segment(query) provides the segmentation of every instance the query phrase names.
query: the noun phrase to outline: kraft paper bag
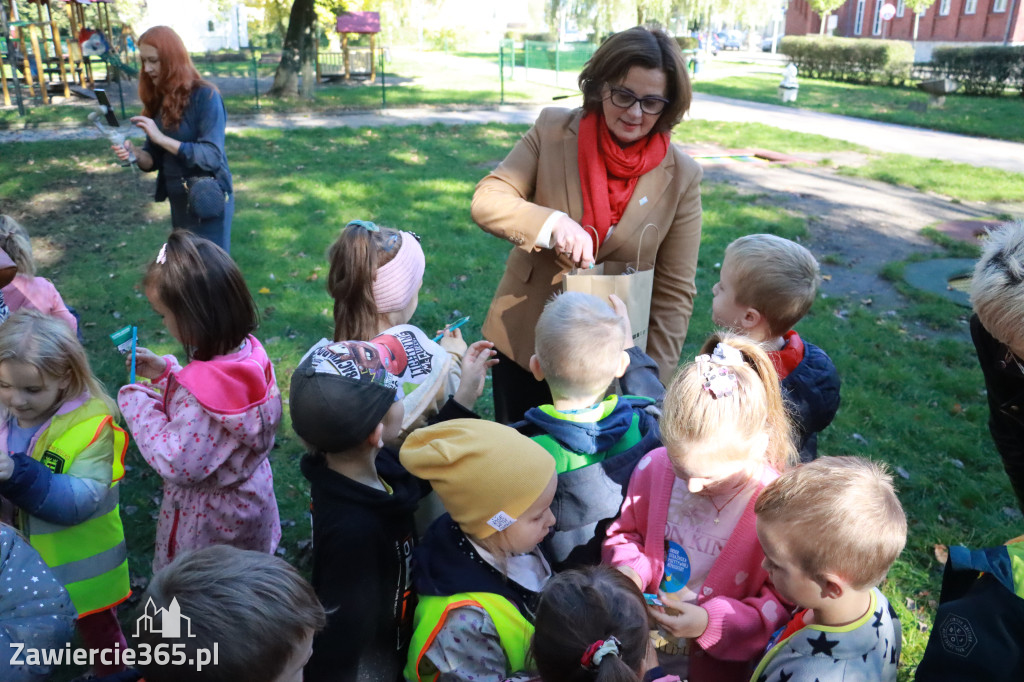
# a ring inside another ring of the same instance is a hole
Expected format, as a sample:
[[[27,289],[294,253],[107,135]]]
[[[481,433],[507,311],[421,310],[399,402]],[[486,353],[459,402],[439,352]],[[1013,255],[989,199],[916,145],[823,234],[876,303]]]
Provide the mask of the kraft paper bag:
[[[608,302],[608,294],[616,294],[625,304],[628,311],[633,341],[637,347],[646,352],[654,271],[652,266],[644,264],[638,271],[636,263],[603,262],[588,270],[575,269],[564,277],[563,290],[593,294]]]

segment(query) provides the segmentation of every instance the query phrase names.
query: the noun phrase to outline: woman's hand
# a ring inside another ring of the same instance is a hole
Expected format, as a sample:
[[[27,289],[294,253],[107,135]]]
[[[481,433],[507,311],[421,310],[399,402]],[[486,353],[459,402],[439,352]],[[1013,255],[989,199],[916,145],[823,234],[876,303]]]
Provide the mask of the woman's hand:
[[[135,148],[129,140],[125,140],[123,145],[111,145],[111,148],[120,161],[124,162],[128,162],[132,151]]]
[[[558,253],[565,256],[579,268],[589,268],[594,266],[594,235],[567,216],[563,215],[557,221],[553,227],[552,234],[554,241],[553,249]]]
[[[151,118],[139,115],[130,118],[131,123],[142,129],[153,143],[159,145],[161,139],[165,136],[159,129],[155,121]]]
[[[481,340],[471,344],[463,358],[460,385],[453,397],[455,401],[464,407],[471,409],[483,393],[487,370],[498,362],[492,341]]]
[[[621,318],[626,339],[625,341],[624,350],[634,346],[631,325],[626,305],[616,294],[609,294],[609,301],[612,308],[616,315]]]
[[[162,357],[157,355],[145,347],[136,347],[136,374],[147,379],[154,380],[164,373],[167,367],[167,361]],[[126,357],[126,366],[130,369],[131,357]]]
[[[659,589],[658,595],[665,607],[648,606],[648,613],[664,631],[678,638],[686,638],[691,639],[699,637],[704,633],[708,625],[709,619],[708,612],[703,607],[693,604],[676,600]],[[665,608],[676,610],[675,614],[666,613]]]

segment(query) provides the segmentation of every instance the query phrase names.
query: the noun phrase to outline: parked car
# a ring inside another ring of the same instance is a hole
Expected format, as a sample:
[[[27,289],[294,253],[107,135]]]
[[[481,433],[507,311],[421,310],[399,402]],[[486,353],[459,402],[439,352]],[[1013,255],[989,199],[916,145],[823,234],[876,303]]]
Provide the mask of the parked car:
[[[775,50],[777,53],[779,44],[783,36],[779,35],[780,36],[771,37],[771,36],[764,38],[761,44],[761,48],[763,52],[772,52],[773,42],[775,43]]]
[[[734,30],[720,32],[718,36],[721,42],[721,49],[732,49],[739,50],[743,49],[744,39],[745,37],[742,31]]]

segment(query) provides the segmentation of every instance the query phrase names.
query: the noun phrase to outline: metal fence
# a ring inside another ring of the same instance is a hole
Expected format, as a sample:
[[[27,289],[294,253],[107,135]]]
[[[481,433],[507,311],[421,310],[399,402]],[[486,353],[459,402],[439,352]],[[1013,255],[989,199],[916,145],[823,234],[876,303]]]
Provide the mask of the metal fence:
[[[596,50],[597,46],[589,43],[561,43],[533,41],[527,40],[518,45],[511,40],[505,39],[500,44],[503,78],[516,79],[559,87],[573,87],[580,71]]]

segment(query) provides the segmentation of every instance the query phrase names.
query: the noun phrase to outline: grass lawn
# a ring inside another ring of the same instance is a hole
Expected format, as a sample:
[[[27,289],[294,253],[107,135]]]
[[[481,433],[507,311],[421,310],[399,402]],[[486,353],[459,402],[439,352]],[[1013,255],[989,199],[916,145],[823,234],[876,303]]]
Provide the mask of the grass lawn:
[[[521,126],[434,127],[254,131],[228,136],[228,148],[237,191],[233,241],[235,258],[255,295],[263,318],[259,334],[276,366],[279,385],[287,392],[291,373],[307,347],[332,331],[331,301],[324,288],[327,247],[347,220],[361,217],[420,233],[428,263],[415,322],[429,331],[460,315],[472,315],[463,333],[476,340],[509,246],[482,233],[470,220],[468,208],[474,184],[505,155],[525,129]],[[837,295],[819,300],[797,329],[831,355],[843,378],[843,404],[834,424],[821,435],[821,453],[862,455],[885,461],[902,473],[897,479],[910,522],[909,544],[884,586],[905,628],[902,679],[909,679],[923,651],[939,592],[941,568],[934,557],[936,544],[991,545],[1019,533],[1004,511],[1016,506],[986,428],[987,411],[982,378],[967,334],[966,311],[948,302],[923,298],[893,315]],[[112,392],[125,382],[124,364],[106,335],[130,322],[140,325],[140,342],[156,351],[180,353],[139,290],[140,273],[162,244],[169,225],[167,205],[151,203],[152,175],[139,182],[117,164],[100,141],[6,144],[3,149],[4,167],[21,171],[0,175],[2,211],[18,217],[32,234],[42,271],[81,314],[88,352],[96,372]],[[807,217],[773,207],[770,196],[741,196],[732,188],[704,182],[704,227],[697,280],[698,295],[683,358],[691,358],[710,330],[711,289],[727,243],[740,235],[765,231],[797,239],[807,234]],[[297,466],[303,450],[291,431],[287,411],[272,458],[284,534],[281,551],[288,560],[308,571],[309,489]],[[131,469],[120,490],[133,576],[144,579],[149,573],[160,482],[132,447],[128,459]],[[688,140],[705,134],[771,143],[768,129],[731,124],[727,127],[681,125]],[[485,416],[492,413],[488,397],[478,407]],[[807,146],[841,144],[807,138]],[[132,608],[124,608],[125,623],[135,618]],[[823,273],[844,265],[825,263]]]
[[[929,108],[925,111],[914,111],[909,107],[927,105],[928,95],[912,87],[901,88],[850,84],[801,78],[797,103],[788,106],[968,135],[1024,142],[1024,98],[1011,96],[999,97],[985,97],[949,96],[943,108]],[[694,89],[702,93],[772,104],[780,104],[777,91],[782,71],[778,74],[755,74],[694,81]]]

